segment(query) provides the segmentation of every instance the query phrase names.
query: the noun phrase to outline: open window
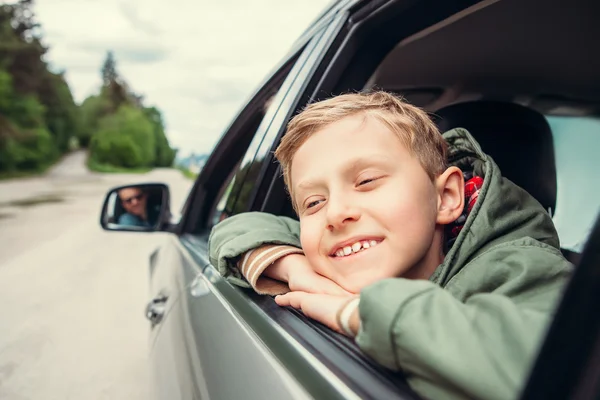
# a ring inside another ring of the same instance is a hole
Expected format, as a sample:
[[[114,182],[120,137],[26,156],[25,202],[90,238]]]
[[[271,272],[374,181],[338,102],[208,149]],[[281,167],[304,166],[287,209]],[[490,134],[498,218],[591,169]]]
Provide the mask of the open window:
[[[502,161],[501,169],[530,171],[518,163],[524,161],[509,154],[517,146],[528,146],[533,150],[543,147],[532,183],[542,179],[548,183],[534,195],[556,219],[561,239],[573,254],[572,261],[577,261],[580,243],[585,243],[592,220],[587,218],[600,209],[599,196],[586,188],[579,191],[572,190],[571,185],[578,181],[578,171],[584,172],[583,180],[597,192],[594,175],[597,164],[592,150],[577,152],[574,143],[596,150],[600,133],[594,127],[600,112],[600,53],[588,48],[592,37],[600,37],[599,26],[591,16],[599,14],[600,3],[580,0],[566,7],[559,1],[523,0],[437,2],[424,0],[420,2],[378,1],[360,3],[346,15],[346,22],[336,34],[324,39],[327,43],[306,85],[287,114],[289,119],[308,103],[346,92],[377,88],[397,93],[433,115],[449,107],[470,104],[480,107],[481,103],[525,110],[524,115],[535,115],[540,134],[535,138],[512,135],[513,143],[506,143],[502,131],[488,129],[488,152],[496,143],[503,152],[494,157]],[[364,359],[353,344],[297,313],[282,311],[273,307],[272,300],[249,293],[254,302],[304,346],[320,354],[320,359],[360,393],[363,387],[357,380],[366,373],[340,367],[342,358],[350,357],[381,380],[373,380],[372,386],[388,391],[385,398],[390,398],[394,381],[400,379]],[[249,209],[297,218],[285,189],[280,169],[271,156],[260,160],[259,184],[250,201]],[[263,145],[269,146],[267,154],[272,154],[284,132],[283,124],[277,137]],[[577,195],[589,194],[583,211],[577,205]],[[528,116],[514,122],[525,132],[528,128]],[[584,219],[586,224],[575,226],[575,214]],[[567,124],[585,124],[585,133]],[[579,155],[585,155],[580,165],[570,160]],[[450,130],[448,118],[438,121]],[[331,351],[331,343],[345,354]],[[570,142],[574,135],[580,135],[578,139]],[[362,392],[368,398],[373,392]]]
[[[185,217],[181,219],[186,223],[178,228],[180,233],[199,233],[205,231],[234,213],[234,208],[239,198],[241,186],[253,164],[254,158],[280,102],[286,89],[285,81],[294,75],[293,70],[306,47],[303,43],[297,50],[276,69],[273,74],[240,112],[232,124],[228,127],[207,161],[198,178],[184,208]]]
[[[593,153],[600,143],[600,75],[600,53],[590,48],[591,38],[600,36],[600,27],[591,16],[600,14],[600,3],[587,0],[578,0],[567,7],[561,1],[521,0],[496,1],[422,2],[413,3],[389,1],[362,3],[349,15],[349,21],[333,41],[331,48],[323,54],[322,64],[327,67],[318,70],[291,116],[309,102],[345,92],[368,89],[381,89],[393,92],[431,113],[443,131],[460,126],[467,128],[499,165],[504,175],[530,192],[554,217],[565,252],[574,263],[590,230],[595,213],[600,207],[600,197],[595,185],[583,183],[593,181],[597,163]],[[267,159],[268,169],[252,208],[296,218],[286,193],[277,164]],[[271,150],[279,143],[276,139]]]

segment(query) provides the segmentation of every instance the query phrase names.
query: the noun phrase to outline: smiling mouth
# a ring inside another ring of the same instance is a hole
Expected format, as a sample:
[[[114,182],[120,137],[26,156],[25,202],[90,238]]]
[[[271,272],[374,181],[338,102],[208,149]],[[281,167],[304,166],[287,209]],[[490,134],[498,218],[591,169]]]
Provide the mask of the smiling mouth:
[[[372,239],[370,240],[364,240],[358,241],[352,244],[353,245],[348,245],[341,247],[334,252],[330,257],[337,258],[342,258],[357,254],[365,251],[376,246],[381,243],[381,240],[376,240]]]

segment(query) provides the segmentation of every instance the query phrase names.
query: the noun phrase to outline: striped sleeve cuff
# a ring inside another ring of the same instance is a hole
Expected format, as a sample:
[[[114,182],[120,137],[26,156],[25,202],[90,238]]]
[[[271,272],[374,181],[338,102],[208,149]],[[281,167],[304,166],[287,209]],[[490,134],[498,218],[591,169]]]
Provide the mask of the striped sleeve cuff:
[[[249,251],[244,254],[238,263],[239,269],[255,291],[260,294],[277,295],[286,293],[290,291],[287,282],[280,281],[263,275],[264,270],[282,257],[292,254],[303,254],[302,249],[293,246],[283,245],[264,245],[260,247]]]

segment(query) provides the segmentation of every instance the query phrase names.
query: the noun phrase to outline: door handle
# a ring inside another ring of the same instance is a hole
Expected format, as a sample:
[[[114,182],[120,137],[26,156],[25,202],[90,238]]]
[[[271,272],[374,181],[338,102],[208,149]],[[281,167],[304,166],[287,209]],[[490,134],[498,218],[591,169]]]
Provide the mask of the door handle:
[[[165,312],[166,308],[166,303],[169,297],[162,295],[156,297],[149,302],[146,307],[145,315],[148,320],[152,323],[152,327],[161,322]]]

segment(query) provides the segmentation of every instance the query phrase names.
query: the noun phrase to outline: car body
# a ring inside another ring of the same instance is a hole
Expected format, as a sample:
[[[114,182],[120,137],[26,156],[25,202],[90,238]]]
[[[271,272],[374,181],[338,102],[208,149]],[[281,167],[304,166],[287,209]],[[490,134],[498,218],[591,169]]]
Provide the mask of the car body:
[[[528,398],[576,393],[585,381],[590,394],[598,393],[598,366],[590,364],[593,353],[598,357],[598,309],[599,277],[591,273],[600,246],[593,225],[600,206],[597,179],[593,173],[600,165],[594,154],[600,144],[598,113],[600,109],[600,52],[591,51],[593,37],[600,37],[599,27],[590,16],[599,14],[598,2],[578,0],[572,4],[559,1],[523,0],[478,1],[466,0],[343,0],[333,2],[307,30],[235,117],[207,161],[189,195],[177,224],[166,222],[153,229],[173,233],[150,257],[150,301],[145,314],[150,321],[152,366],[157,399],[259,399],[292,398],[357,399],[418,399],[401,374],[388,371],[364,356],[353,342],[294,311],[278,307],[272,299],[232,285],[221,277],[208,259],[208,238],[212,227],[224,218],[246,211],[263,211],[294,217],[273,153],[289,119],[310,101],[345,92],[377,87],[403,95],[407,100],[432,112],[451,104],[486,100],[522,103],[547,115],[554,132],[548,154],[533,180],[546,182],[551,196],[549,211],[553,213],[566,256],[579,265],[576,276],[561,307],[540,358],[557,364],[537,363],[524,396]],[[580,345],[572,353],[570,373],[556,378],[563,371],[557,347],[575,337]],[[575,310],[592,313],[586,318],[561,322]],[[507,157],[506,168],[518,167],[522,159]],[[104,225],[105,230],[122,230]]]

